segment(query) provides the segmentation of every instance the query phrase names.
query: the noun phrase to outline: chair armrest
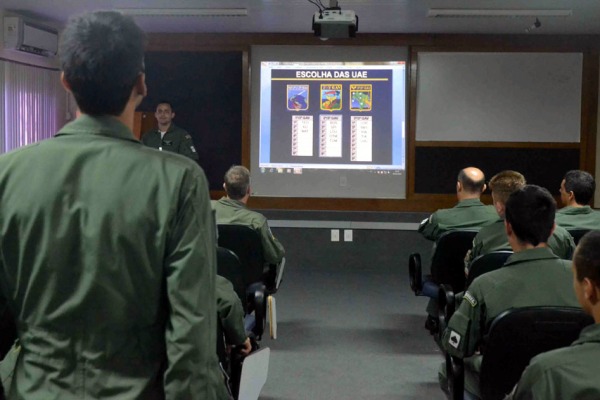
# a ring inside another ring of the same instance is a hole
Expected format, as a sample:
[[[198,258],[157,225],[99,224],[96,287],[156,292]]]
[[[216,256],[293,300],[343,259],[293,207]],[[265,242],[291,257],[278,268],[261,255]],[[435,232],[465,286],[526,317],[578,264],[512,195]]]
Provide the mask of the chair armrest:
[[[275,286],[275,291],[277,291],[278,290],[282,280],[285,268],[286,259],[287,258],[283,257],[277,268],[277,274]]]
[[[438,295],[439,324],[439,329],[440,335],[443,335],[444,330],[445,330],[449,321],[455,310],[455,296],[451,286],[446,284],[442,284],[439,288]]]
[[[412,253],[409,257],[409,279],[411,290],[418,296],[422,294],[423,281],[422,274],[422,269],[421,258],[419,253]]]
[[[450,393],[450,399],[455,400],[464,400],[464,364],[463,359],[451,356],[448,354],[446,354],[446,372],[448,379],[448,385]]]
[[[252,331],[258,340],[260,340],[262,336],[266,322],[266,303],[267,299],[265,294],[266,290],[265,286],[261,281],[250,285],[247,289],[247,296],[249,308],[249,311],[253,311],[255,316],[255,324]]]

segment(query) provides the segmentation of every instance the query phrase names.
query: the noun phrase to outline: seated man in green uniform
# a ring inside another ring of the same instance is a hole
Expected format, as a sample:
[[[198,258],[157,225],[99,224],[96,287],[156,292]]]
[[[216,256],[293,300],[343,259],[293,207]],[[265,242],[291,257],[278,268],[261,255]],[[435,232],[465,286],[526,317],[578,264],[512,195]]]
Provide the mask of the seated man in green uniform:
[[[509,250],[510,246],[504,225],[504,222],[506,202],[511,193],[525,186],[526,182],[524,176],[517,171],[506,170],[495,175],[490,181],[490,185],[494,206],[497,212],[497,220],[493,223],[482,228],[474,238],[472,248],[467,254],[465,258],[466,273],[468,273],[468,268],[471,261],[481,255],[500,250]],[[548,247],[559,257],[565,259],[570,259],[573,253],[575,245],[571,236],[564,228],[557,226],[554,231],[548,242]]]
[[[232,346],[241,347],[240,353],[247,356],[252,348],[250,340],[245,330],[244,323],[244,310],[241,301],[235,291],[230,281],[220,275],[216,275],[216,287],[217,309],[219,318],[225,337],[226,344],[229,350]]]
[[[571,170],[565,174],[564,178],[561,183],[560,190],[561,200],[564,207],[556,212],[556,224],[566,229],[577,229],[600,230],[600,213],[592,209],[589,205],[594,195],[595,189],[595,182],[593,176],[587,172],[579,170]]]
[[[456,192],[458,203],[456,206],[450,209],[441,209],[432,214],[429,218],[422,221],[418,230],[422,233],[425,238],[435,241],[444,233],[451,230],[455,230],[467,228],[480,227],[491,223],[497,219],[497,215],[493,207],[483,204],[480,200],[481,194],[486,190],[485,177],[482,171],[474,167],[468,167],[459,172],[456,185]]]
[[[477,354],[485,333],[483,330],[494,318],[507,309],[531,306],[579,306],[572,289],[572,276],[570,262],[560,259],[548,247],[547,242],[555,226],[554,221],[556,206],[554,199],[546,189],[533,185],[527,185],[510,195],[506,203],[505,212],[505,229],[510,245],[514,252],[502,268],[485,274],[475,279],[466,292],[457,310],[451,318],[442,338],[442,347],[454,357],[465,358],[465,389],[479,397],[478,373],[481,365],[481,355]],[[440,370],[440,384],[444,390],[446,383],[444,365]]]
[[[161,101],[157,106],[155,114],[158,125],[158,129],[152,130],[144,133],[141,139],[144,145],[158,149],[162,151],[168,151],[184,155],[198,162],[199,158],[193,143],[191,135],[185,130],[175,125],[172,121],[175,116],[171,103],[167,101]]]
[[[0,315],[6,306],[17,321],[18,340],[0,365],[0,377],[7,399],[227,399],[216,353],[216,300],[215,296],[216,246],[206,176],[194,161],[170,153],[154,151],[142,145],[132,134],[134,111],[146,94],[144,66],[144,33],[131,18],[114,11],[88,13],[70,20],[62,34],[59,52],[63,86],[73,94],[81,113],[76,120],[65,125],[55,137],[0,155]]]
[[[236,224],[249,226],[260,233],[262,241],[265,262],[271,264],[279,264],[282,260],[285,254],[284,248],[278,240],[273,235],[268,225],[267,218],[263,215],[255,211],[249,210],[246,205],[250,196],[250,173],[248,169],[242,166],[233,166],[225,173],[223,187],[227,195],[216,201],[212,200],[212,207],[215,211],[216,221],[217,224]]]
[[[583,329],[579,338],[569,347],[555,350],[541,354],[533,358],[523,374],[515,389],[508,399],[521,400],[570,399],[600,399],[600,337],[600,232],[594,231],[586,234],[581,240],[576,250],[573,262],[573,285],[576,296],[584,311],[594,318],[595,324]]]

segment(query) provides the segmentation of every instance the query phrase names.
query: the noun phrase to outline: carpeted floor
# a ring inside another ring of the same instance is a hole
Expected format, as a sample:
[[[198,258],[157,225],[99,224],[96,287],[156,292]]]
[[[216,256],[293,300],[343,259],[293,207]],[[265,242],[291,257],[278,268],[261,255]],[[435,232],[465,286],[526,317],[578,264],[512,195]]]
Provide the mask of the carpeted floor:
[[[443,357],[424,327],[426,298],[413,296],[408,284],[407,261],[409,253],[416,251],[421,252],[427,266],[431,244],[415,232],[397,231],[354,231],[354,241],[350,243],[332,243],[328,241],[329,230],[305,229],[278,229],[275,233],[286,247],[288,255],[287,269],[281,289],[276,296],[279,322],[277,340],[263,339],[262,346],[271,348],[269,376],[260,398],[264,400],[319,399],[446,399],[437,383],[437,368]]]

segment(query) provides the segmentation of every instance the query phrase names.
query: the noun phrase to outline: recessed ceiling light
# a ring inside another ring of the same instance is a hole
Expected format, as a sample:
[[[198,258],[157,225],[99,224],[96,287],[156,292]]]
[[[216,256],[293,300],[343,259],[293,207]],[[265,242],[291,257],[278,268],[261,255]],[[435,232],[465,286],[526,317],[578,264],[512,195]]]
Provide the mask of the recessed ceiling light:
[[[572,10],[568,9],[559,10],[541,9],[429,9],[427,16],[435,18],[454,17],[567,17],[572,15]]]

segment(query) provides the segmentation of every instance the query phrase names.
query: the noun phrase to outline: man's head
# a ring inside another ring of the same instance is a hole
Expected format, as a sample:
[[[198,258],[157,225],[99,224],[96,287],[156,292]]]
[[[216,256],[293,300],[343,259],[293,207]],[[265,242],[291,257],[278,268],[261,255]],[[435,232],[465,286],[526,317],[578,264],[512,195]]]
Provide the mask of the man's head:
[[[600,231],[590,231],[581,239],[574,254],[573,263],[573,284],[576,295],[583,309],[589,314],[593,314],[593,309],[599,307],[600,303]],[[596,322],[599,322],[595,316]]]
[[[518,172],[510,170],[505,170],[493,176],[489,183],[492,194],[493,203],[496,210],[500,217],[504,217],[505,211],[505,205],[510,195],[517,190],[521,189],[526,185],[526,181],[523,175]]]
[[[101,11],[81,15],[70,20],[62,34],[59,51],[61,67],[63,74],[63,84],[73,95],[82,113],[93,115],[107,115],[120,116],[130,100],[139,103],[146,93],[146,87],[144,81],[144,55],[145,35],[132,19],[117,12]]]
[[[156,109],[155,116],[159,125],[163,127],[167,127],[171,124],[172,120],[175,116],[172,105],[169,101],[163,101],[165,100],[159,102]]]
[[[458,175],[456,188],[458,200],[462,200],[470,198],[479,198],[486,188],[485,181],[485,177],[482,171],[474,167],[468,167],[461,170]]]
[[[564,206],[584,206],[589,204],[593,197],[595,189],[595,181],[592,175],[587,172],[579,170],[571,170],[566,173],[561,183],[560,190],[561,200]]]
[[[554,223],[556,208],[556,204],[554,199],[550,194],[547,189],[534,185],[526,185],[522,188],[517,190],[511,194],[506,202],[505,209],[505,221],[507,233],[512,246],[513,244],[511,240],[515,240],[521,245],[526,245],[537,246],[541,243],[546,243],[554,229]]]
[[[232,166],[226,173],[224,177],[224,184],[223,186],[227,194],[230,199],[243,201],[247,200],[247,195],[249,198],[250,190],[250,171],[245,167],[237,165],[238,166]]]

